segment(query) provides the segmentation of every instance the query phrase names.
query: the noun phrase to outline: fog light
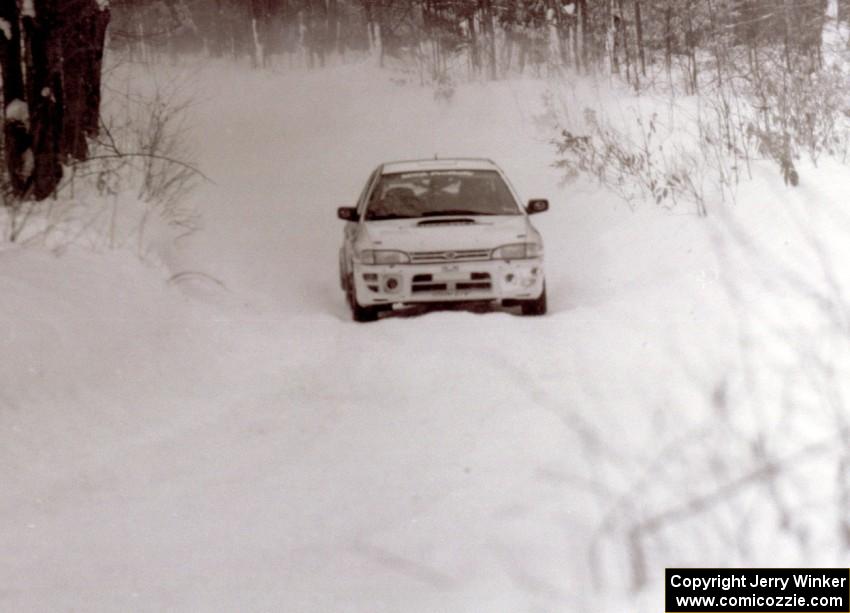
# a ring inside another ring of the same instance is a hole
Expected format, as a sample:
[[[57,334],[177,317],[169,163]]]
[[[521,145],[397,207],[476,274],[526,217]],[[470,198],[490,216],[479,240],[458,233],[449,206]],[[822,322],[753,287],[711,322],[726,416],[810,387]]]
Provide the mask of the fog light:
[[[384,283],[383,283],[385,291],[390,292],[394,292],[398,290],[400,285],[400,281],[398,277],[392,276],[388,276],[384,278]]]
[[[514,279],[514,275],[512,274],[507,274],[505,277],[505,281],[508,283],[512,283]]]

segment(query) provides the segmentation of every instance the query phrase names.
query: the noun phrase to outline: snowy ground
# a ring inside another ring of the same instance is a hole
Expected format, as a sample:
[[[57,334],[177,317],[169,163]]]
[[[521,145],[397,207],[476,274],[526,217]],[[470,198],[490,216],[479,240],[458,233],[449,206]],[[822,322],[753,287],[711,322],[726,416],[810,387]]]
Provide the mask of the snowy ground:
[[[686,211],[631,210],[590,185],[560,187],[551,147],[539,130],[541,84],[529,81],[462,86],[447,104],[416,84],[398,85],[366,65],[289,75],[211,66],[194,75],[198,90],[192,132],[201,167],[213,180],[192,195],[204,215],[204,229],[161,255],[168,272],[121,251],[96,254],[72,248],[60,257],[36,248],[0,250],[0,610],[132,610],[437,611],[583,611],[595,603],[588,553],[599,521],[610,511],[600,490],[625,491],[641,483],[631,469],[658,455],[654,433],[676,434],[677,424],[694,422],[736,358],[736,321],[710,225]],[[334,208],[352,203],[373,166],[388,159],[434,155],[490,156],[503,166],[523,197],[549,197],[552,211],[534,219],[545,239],[551,315],[535,320],[505,313],[437,312],[361,325],[351,323],[337,281],[337,248],[343,231]],[[729,563],[714,551],[699,560],[689,548],[670,562]],[[188,282],[166,283],[169,274],[202,271],[225,287],[191,274]],[[627,558],[613,556],[610,566],[628,572]],[[815,199],[826,193],[809,184],[805,197]],[[785,197],[778,186],[762,202]],[[659,588],[661,566],[650,569]]]

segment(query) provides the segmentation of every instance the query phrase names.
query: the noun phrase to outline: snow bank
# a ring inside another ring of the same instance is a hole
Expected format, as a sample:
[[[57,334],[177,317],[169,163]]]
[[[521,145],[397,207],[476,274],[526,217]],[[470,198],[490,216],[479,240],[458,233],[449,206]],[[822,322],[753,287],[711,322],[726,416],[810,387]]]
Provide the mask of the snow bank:
[[[7,40],[12,40],[12,29],[11,25],[8,21],[4,19],[0,19],[0,29]]]
[[[19,99],[14,99],[6,106],[5,113],[5,118],[7,122],[18,122],[28,126],[29,124],[29,113],[27,104],[23,101]]]

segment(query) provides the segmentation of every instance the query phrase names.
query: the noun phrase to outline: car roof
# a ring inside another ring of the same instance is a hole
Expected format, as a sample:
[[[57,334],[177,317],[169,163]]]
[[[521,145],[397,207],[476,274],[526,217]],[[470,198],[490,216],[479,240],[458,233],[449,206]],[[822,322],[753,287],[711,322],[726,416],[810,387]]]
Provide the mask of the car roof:
[[[438,159],[431,159],[411,160],[388,162],[382,165],[381,174],[392,174],[410,172],[420,172],[436,170],[483,170],[500,171],[499,167],[491,160],[483,158],[440,158]]]

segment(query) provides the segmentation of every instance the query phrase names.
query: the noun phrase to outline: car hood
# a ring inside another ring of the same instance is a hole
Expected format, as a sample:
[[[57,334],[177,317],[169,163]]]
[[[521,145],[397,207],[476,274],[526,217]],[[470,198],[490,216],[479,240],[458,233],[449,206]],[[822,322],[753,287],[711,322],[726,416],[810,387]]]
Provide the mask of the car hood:
[[[377,249],[387,249],[411,252],[420,251],[455,250],[494,248],[506,244],[538,240],[538,236],[524,215],[498,216],[460,216],[433,217],[377,221],[370,221],[363,224],[366,239]]]

